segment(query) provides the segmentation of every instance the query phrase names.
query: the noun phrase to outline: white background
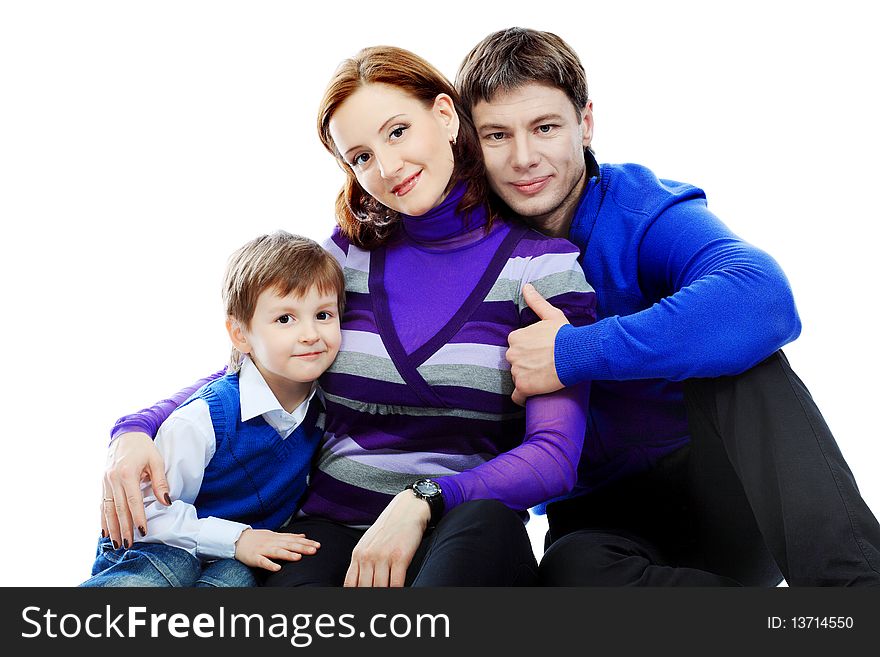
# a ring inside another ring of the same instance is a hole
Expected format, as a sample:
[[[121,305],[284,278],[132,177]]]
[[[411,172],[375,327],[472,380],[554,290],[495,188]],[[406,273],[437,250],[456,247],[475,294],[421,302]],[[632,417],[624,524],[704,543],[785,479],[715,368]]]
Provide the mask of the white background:
[[[146,405],[221,367],[228,352],[218,289],[227,255],[256,234],[283,228],[321,240],[329,234],[341,174],[315,138],[315,114],[323,87],[339,61],[365,45],[396,44],[421,54],[452,78],[463,55],[485,34],[514,24],[557,32],[575,48],[586,65],[595,115],[595,147],[600,162],[642,162],[664,177],[691,182],[707,190],[710,208],[738,233],[775,256],[790,278],[805,330],[785,351],[823,411],[871,507],[880,511],[875,374],[880,367],[874,320],[877,263],[878,41],[861,3],[738,2],[721,9],[704,2],[370,2],[1,2],[0,13],[0,200],[3,377],[0,585],[74,585],[87,576],[99,530],[100,481],[109,428],[117,417]]]

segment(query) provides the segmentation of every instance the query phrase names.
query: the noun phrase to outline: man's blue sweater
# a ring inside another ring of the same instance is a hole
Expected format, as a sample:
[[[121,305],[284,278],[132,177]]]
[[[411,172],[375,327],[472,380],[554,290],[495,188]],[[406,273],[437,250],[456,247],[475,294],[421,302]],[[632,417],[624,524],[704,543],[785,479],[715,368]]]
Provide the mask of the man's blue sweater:
[[[592,172],[573,220],[568,238],[579,247],[584,274],[597,293],[598,322],[582,327],[564,326],[557,335],[555,349],[556,371],[564,385],[593,379],[588,427],[576,495],[653,466],[658,459],[689,442],[681,381],[690,378],[741,374],[799,335],[801,326],[788,281],[773,258],[736,236],[708,210],[704,192],[690,185],[661,179],[642,166],[630,164],[597,166],[588,152],[587,159]]]

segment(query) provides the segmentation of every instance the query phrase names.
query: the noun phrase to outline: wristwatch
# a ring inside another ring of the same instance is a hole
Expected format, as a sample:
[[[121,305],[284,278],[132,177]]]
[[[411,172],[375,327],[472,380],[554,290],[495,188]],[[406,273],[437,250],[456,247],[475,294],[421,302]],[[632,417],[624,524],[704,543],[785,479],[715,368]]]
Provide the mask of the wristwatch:
[[[431,517],[430,518],[429,526],[435,526],[443,514],[444,508],[444,502],[440,486],[434,480],[427,478],[422,478],[406,486],[406,489],[412,490],[413,494],[417,497],[426,501],[429,505]]]

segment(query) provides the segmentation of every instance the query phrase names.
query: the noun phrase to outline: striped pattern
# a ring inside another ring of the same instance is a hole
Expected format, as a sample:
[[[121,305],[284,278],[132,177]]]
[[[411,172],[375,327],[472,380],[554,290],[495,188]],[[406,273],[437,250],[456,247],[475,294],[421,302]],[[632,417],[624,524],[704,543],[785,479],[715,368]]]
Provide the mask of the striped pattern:
[[[486,282],[488,292],[450,339],[419,362],[396,362],[389,352],[388,337],[393,327],[378,314],[370,291],[371,271],[378,251],[368,252],[349,244],[338,232],[326,246],[337,257],[345,270],[347,298],[339,356],[321,380],[327,408],[327,426],[302,512],[353,525],[370,525],[394,495],[417,477],[447,477],[472,468],[520,444],[524,431],[524,411],[510,400],[513,384],[505,355],[508,333],[537,319],[523,301],[520,288],[529,281],[552,303],[563,309],[574,324],[593,321],[583,310],[594,307],[591,290],[577,261],[578,249],[564,240],[546,238],[534,232],[511,227],[520,237],[511,241],[502,270],[495,280]]]

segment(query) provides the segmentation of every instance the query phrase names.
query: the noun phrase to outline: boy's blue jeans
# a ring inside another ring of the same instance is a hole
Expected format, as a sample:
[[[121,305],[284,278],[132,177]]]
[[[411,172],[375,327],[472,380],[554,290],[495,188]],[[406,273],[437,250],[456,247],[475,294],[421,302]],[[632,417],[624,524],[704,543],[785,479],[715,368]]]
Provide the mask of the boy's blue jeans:
[[[204,563],[185,550],[160,543],[135,542],[129,549],[121,548],[114,550],[110,538],[101,538],[99,542],[91,578],[82,583],[80,587],[247,587],[258,586],[257,581],[251,568],[234,559],[221,559]]]

